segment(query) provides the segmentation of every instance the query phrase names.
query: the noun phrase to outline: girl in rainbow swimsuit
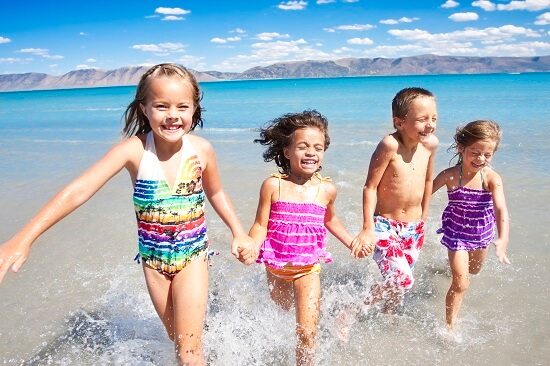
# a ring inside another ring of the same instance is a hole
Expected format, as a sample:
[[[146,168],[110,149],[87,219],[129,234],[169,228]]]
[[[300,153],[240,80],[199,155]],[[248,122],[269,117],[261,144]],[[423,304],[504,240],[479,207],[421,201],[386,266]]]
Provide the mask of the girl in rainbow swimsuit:
[[[193,75],[183,67],[173,64],[159,64],[144,73],[137,87],[135,97],[126,110],[123,133],[127,138],[110,149],[105,156],[60,192],[20,231],[10,240],[0,247],[0,282],[10,266],[15,273],[27,259],[31,246],[40,235],[89,199],[109,180],[124,168],[128,171],[134,186],[134,203],[138,226],[139,255],[143,261],[143,269],[148,290],[154,306],[170,337],[174,342],[178,363],[184,365],[205,365],[202,349],[202,335],[208,299],[208,243],[204,215],[206,197],[233,234],[232,252],[242,263],[251,264],[256,258],[254,242],[245,233],[223,188],[218,173],[214,151],[210,143],[203,138],[189,134],[198,125],[202,125],[199,85]]]
[[[319,174],[325,151],[329,147],[328,122],[322,115],[315,111],[306,111],[302,113],[284,115],[274,120],[260,132],[260,138],[254,141],[268,146],[263,155],[265,162],[274,160],[279,168],[279,174],[274,174],[263,182],[255,221],[249,233],[259,248],[258,262],[265,265],[269,289],[272,300],[286,311],[294,305],[296,313],[297,332],[296,365],[313,365],[317,320],[319,315],[320,297],[320,259],[327,263],[333,259],[326,249],[327,229],[349,249],[352,238],[334,212],[334,204],[337,194],[335,185],[326,177]]]

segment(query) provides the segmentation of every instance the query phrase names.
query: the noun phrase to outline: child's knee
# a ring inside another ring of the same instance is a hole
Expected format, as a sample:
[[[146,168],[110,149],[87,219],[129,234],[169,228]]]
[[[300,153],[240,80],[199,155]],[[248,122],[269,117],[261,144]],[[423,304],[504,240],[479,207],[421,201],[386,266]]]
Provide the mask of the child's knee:
[[[452,285],[451,287],[454,292],[464,292],[468,290],[469,286],[469,280],[468,276],[464,275],[454,276],[453,279]]]

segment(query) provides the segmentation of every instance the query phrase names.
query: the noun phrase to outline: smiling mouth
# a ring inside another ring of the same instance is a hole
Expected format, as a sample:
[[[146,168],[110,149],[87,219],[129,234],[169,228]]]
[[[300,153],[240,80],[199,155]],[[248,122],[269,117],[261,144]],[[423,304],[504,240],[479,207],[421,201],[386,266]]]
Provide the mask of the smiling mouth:
[[[177,131],[177,130],[181,129],[182,126],[180,125],[171,125],[169,126],[163,126],[163,129],[170,131]]]

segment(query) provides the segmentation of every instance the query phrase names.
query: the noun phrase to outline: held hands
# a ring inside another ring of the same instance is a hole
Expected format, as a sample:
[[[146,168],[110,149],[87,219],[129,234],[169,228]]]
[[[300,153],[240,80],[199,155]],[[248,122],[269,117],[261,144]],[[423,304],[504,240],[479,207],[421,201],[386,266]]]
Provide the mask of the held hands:
[[[501,264],[511,264],[511,261],[508,259],[506,254],[507,242],[499,238],[493,242],[494,247],[495,245],[496,255],[498,259]]]
[[[28,257],[29,252],[29,248],[13,238],[7,242],[0,247],[0,283],[1,283],[7,271],[11,267],[13,272],[17,272],[21,267]]]
[[[374,251],[376,239],[373,231],[362,230],[355,239],[351,242],[351,254],[356,258],[363,258],[369,255]]]
[[[244,235],[239,237],[235,237],[232,243],[231,248],[232,253],[242,264],[249,265],[255,263],[258,255],[257,247],[255,242],[252,238],[247,235]]]

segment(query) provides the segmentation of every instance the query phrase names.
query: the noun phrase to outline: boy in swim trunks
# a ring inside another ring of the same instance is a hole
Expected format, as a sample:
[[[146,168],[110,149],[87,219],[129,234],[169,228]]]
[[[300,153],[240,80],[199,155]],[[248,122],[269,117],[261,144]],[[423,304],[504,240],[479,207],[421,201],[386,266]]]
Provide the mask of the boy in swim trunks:
[[[372,156],[363,193],[363,208],[364,220],[362,230],[352,243],[352,252],[355,256],[362,251],[370,251],[374,245],[374,258],[385,281],[372,287],[371,293],[365,301],[366,305],[385,300],[384,311],[390,314],[401,301],[405,292],[411,288],[414,282],[413,269],[421,250],[424,238],[424,221],[427,217],[427,211],[432,189],[434,155],[439,141],[433,134],[436,127],[437,113],[435,98],[431,92],[421,88],[406,88],[397,93],[392,102],[393,125],[396,131],[384,137],[378,145]]]

